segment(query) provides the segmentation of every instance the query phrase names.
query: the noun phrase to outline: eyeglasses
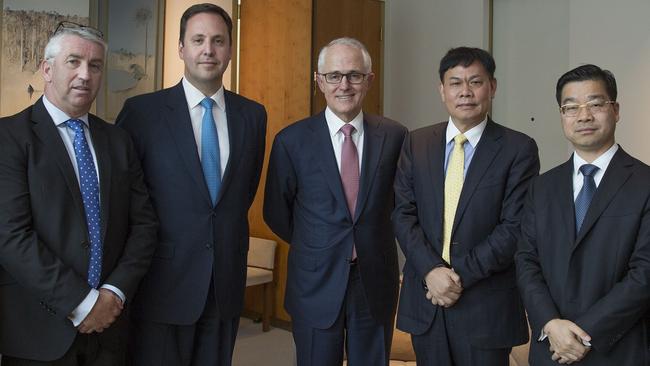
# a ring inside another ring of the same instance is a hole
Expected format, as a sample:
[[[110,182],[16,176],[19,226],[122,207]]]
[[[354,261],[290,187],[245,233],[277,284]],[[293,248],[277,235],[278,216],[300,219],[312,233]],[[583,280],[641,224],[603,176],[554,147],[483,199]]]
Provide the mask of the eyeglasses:
[[[349,84],[359,84],[363,82],[365,78],[368,74],[361,73],[357,72],[350,72],[346,74],[343,74],[339,72],[333,72],[329,73],[316,73],[321,76],[324,76],[326,82],[330,84],[337,84],[341,83],[344,76],[347,80]]]
[[[62,21],[58,23],[58,24],[53,34],[54,35],[58,34],[65,29],[77,29],[84,30],[102,39],[103,39],[103,33],[99,30],[93,27],[73,22],[69,21]]]
[[[564,116],[571,117],[576,117],[579,113],[580,109],[584,107],[588,109],[591,114],[602,113],[607,107],[607,105],[616,103],[616,101],[606,101],[596,100],[581,104],[565,104],[560,107],[560,111]]]

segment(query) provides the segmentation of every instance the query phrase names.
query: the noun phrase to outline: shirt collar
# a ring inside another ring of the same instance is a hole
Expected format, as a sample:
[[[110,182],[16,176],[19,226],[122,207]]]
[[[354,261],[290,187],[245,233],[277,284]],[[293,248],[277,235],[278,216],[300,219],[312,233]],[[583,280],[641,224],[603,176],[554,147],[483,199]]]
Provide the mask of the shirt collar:
[[[200,103],[206,96],[193,85],[183,76],[182,83],[188,105],[188,107],[190,110],[199,105]],[[214,100],[217,107],[225,111],[224,86],[223,88],[223,84],[217,91],[214,95],[210,96],[211,99]]]
[[[341,120],[328,106],[325,111],[325,116],[328,127],[331,137],[332,137],[347,123]],[[363,132],[363,113],[361,110],[358,115],[351,121],[349,122],[356,130],[359,137]]]
[[[585,164],[591,164],[596,166],[599,168],[599,172],[605,172],[608,166],[619,147],[615,142],[612,147],[611,147],[605,152],[596,159],[593,162],[589,163],[581,157],[579,155],[577,152],[574,152],[573,157],[574,175],[580,175],[582,174],[579,170],[580,167]]]
[[[469,130],[464,133],[465,136],[472,147],[475,148],[479,141],[486,127],[487,123],[487,114],[485,119],[477,125],[473,127]],[[461,133],[454,123],[450,115],[446,131],[446,144],[449,144],[451,140],[453,140],[455,136]]]
[[[69,116],[64,112],[49,101],[45,95],[43,95],[42,99],[45,107],[48,113],[54,122],[57,127],[73,118]],[[89,125],[88,118],[88,113],[74,119],[80,120],[86,125],[87,129]]]

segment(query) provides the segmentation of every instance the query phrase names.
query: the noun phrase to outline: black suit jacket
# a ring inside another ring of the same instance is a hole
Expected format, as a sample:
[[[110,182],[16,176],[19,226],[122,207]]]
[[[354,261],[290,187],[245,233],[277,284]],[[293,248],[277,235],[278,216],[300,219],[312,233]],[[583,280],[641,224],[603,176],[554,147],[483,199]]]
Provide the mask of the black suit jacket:
[[[0,240],[0,353],[16,357],[38,360],[51,360],[59,358],[68,350],[78,332],[67,317],[82,301],[91,289],[86,281],[89,258],[89,240],[79,184],[70,158],[57,129],[40,99],[35,104],[16,115],[0,119]],[[138,283],[148,267],[154,247],[157,224],[143,180],[141,168],[130,139],[126,133],[90,114],[89,128],[97,159],[99,173],[103,251],[101,283],[107,283],[117,287],[126,294],[127,304],[133,297]],[[99,337],[106,348],[122,347],[125,338],[123,320],[119,319]]]
[[[580,230],[576,235],[573,192],[573,158],[542,175],[531,185],[522,222],[522,240],[517,254],[518,282],[528,313],[534,340],[531,345],[530,361],[536,365],[555,365],[548,349],[548,341],[536,342],[544,325],[551,319],[561,318],[573,321],[590,335],[593,348],[578,365],[648,365],[650,361],[647,357],[650,301],[650,167],[630,156],[619,147],[608,167],[593,198]]]
[[[364,139],[359,190],[354,217],[350,217],[325,115],[321,113],[296,123],[277,133],[272,149],[266,185],[264,208],[265,221],[277,235],[290,244],[285,302],[285,306],[291,317],[317,328],[329,328],[337,318],[345,295],[350,268],[349,261],[354,243],[356,247],[361,278],[372,316],[380,322],[394,316],[398,289],[398,270],[395,239],[390,223],[390,215],[394,203],[392,186],[397,160],[406,129],[396,122],[383,117],[364,115]]]
[[[503,348],[525,343],[528,335],[524,311],[516,287],[513,259],[520,230],[519,223],[524,196],[529,182],[540,171],[536,143],[526,135],[509,129],[489,120],[478,144],[465,178],[454,221],[451,240],[451,265],[461,278],[464,291],[456,304],[445,310],[449,316],[455,317],[471,343],[483,348]],[[414,334],[421,334],[428,330],[440,307],[433,305],[425,298],[424,278],[433,268],[446,264],[441,256],[443,230],[445,137],[447,121],[411,132],[404,145],[395,182],[396,206],[393,217],[396,235],[406,258],[398,315],[398,328]]]
[[[117,124],[126,130],[133,138],[137,153],[140,157],[153,204],[160,221],[159,240],[150,269],[143,280],[136,298],[134,316],[152,321],[170,324],[191,324],[197,321],[205,306],[210,282],[213,277],[219,313],[223,319],[238,317],[242,308],[245,285],[249,230],[247,213],[257,191],[265,148],[266,112],[262,105],[225,90],[225,100],[229,135],[230,153],[215,207],[213,207],[204,178],[182,83],[174,87],[128,99],[117,119]]]

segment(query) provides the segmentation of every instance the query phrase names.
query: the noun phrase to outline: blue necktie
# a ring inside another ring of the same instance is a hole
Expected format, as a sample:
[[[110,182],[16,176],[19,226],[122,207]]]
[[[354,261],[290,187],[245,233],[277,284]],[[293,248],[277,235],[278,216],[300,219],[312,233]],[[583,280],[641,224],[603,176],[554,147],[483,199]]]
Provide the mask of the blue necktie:
[[[80,187],[85,213],[90,244],[90,258],[88,272],[88,284],[95,289],[99,286],[102,267],[102,248],[98,178],[93,159],[84,132],[83,125],[83,121],[75,119],[70,119],[65,124],[75,132],[73,143],[79,177]]]
[[[596,189],[596,185],[594,179],[594,175],[599,168],[597,166],[590,164],[584,164],[579,169],[584,178],[582,187],[576,199],[575,204],[576,226],[576,233],[578,233],[580,229]]]
[[[204,109],[204,113],[202,121],[201,146],[201,160],[204,177],[212,200],[212,204],[215,205],[221,182],[220,150],[219,145],[218,134],[212,112],[212,109],[214,101],[210,98],[205,98],[200,103]]]

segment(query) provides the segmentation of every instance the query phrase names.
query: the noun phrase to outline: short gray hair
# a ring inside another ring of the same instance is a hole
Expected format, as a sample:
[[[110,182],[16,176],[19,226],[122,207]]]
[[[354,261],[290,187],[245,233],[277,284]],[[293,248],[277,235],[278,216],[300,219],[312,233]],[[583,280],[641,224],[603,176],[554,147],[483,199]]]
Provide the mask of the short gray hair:
[[[108,47],[106,41],[88,28],[80,27],[76,28],[60,28],[49,40],[44,51],[44,60],[49,63],[52,64],[53,59],[61,52],[62,45],[62,41],[65,36],[76,36],[101,45],[104,51],[104,57],[106,58]]]
[[[364,72],[372,72],[372,63],[371,58],[367,49],[361,42],[356,39],[349,37],[341,37],[333,40],[323,47],[320,52],[318,58],[317,67],[319,72],[323,72],[322,68],[324,67],[326,54],[329,48],[335,45],[343,45],[352,47],[357,49],[361,51],[365,68]]]

